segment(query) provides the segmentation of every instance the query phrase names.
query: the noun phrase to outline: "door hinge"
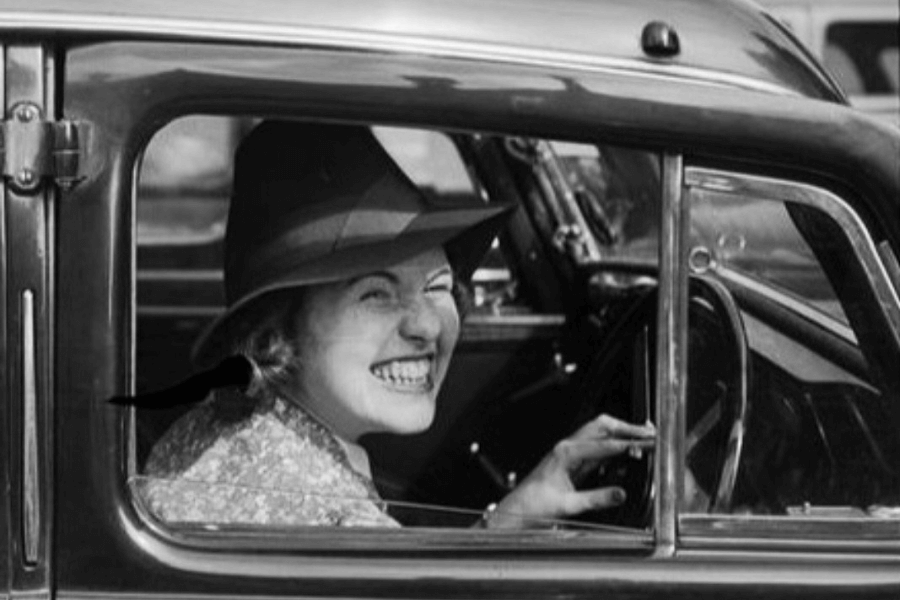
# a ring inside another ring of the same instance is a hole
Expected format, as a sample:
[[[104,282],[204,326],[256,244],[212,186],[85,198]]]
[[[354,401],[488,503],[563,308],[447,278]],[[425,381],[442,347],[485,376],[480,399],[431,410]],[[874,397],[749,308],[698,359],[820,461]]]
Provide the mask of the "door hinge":
[[[37,194],[46,182],[51,180],[63,190],[71,189],[84,177],[79,174],[79,127],[75,122],[66,120],[54,121],[45,120],[42,112],[37,105],[27,102],[15,104],[0,128],[0,160],[3,178],[15,192],[25,195]]]

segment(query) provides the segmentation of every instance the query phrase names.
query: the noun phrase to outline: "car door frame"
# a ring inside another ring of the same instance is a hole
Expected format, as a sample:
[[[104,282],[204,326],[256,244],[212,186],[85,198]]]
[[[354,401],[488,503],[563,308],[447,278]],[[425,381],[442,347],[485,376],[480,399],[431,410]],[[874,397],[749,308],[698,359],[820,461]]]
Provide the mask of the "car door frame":
[[[2,475],[8,494],[4,494],[0,531],[6,543],[7,582],[0,579],[0,590],[7,589],[12,597],[50,598],[52,589],[54,489],[54,357],[52,352],[55,327],[55,234],[58,194],[48,160],[52,160],[52,124],[57,117],[56,58],[45,44],[15,42],[2,45],[2,94],[4,110],[4,138],[3,184],[0,188],[0,275],[5,286],[0,305],[0,336],[3,340],[0,378],[5,384],[6,403],[0,415],[0,429],[8,443]]]

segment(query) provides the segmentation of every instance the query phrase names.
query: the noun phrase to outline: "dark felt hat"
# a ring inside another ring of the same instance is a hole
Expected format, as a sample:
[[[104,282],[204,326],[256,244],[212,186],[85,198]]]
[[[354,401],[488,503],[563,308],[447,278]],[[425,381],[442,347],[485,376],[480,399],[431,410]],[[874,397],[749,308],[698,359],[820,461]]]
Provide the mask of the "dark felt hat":
[[[400,169],[366,126],[269,121],[260,124],[242,141],[236,153],[233,198],[230,206],[225,241],[225,286],[227,309],[206,331],[194,346],[194,361],[203,366],[228,354],[230,341],[242,331],[242,316],[249,306],[273,291],[346,279],[391,266],[436,246],[443,246],[456,273],[461,278],[469,278],[510,211],[508,205],[485,204],[481,201],[442,203],[428,199]]]

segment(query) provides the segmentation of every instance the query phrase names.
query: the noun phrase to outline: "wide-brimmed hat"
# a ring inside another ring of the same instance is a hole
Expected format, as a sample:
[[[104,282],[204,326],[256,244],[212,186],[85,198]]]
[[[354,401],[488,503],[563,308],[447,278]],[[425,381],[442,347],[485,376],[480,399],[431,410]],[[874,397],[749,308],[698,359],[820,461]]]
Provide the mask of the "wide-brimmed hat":
[[[265,121],[244,138],[236,152],[233,196],[229,211],[225,241],[225,279],[226,311],[211,324],[193,347],[193,358],[200,366],[227,355],[231,341],[245,332],[246,323],[242,322],[248,308],[268,294],[279,290],[347,279],[392,266],[429,249],[443,246],[458,277],[469,278],[511,209],[509,205],[488,204],[478,200],[448,203],[426,197],[389,156],[368,127],[361,126],[283,121]]]

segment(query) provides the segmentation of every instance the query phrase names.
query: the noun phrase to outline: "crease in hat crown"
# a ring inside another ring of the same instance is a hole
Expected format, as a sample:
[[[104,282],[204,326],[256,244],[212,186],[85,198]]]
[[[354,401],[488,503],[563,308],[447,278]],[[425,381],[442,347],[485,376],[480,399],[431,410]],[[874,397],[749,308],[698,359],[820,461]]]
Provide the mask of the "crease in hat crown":
[[[444,246],[455,269],[463,278],[471,274],[493,237],[510,206],[476,203],[434,206],[386,152],[367,126],[266,120],[249,133],[238,147],[235,159],[235,178],[225,237],[225,286],[227,309],[196,342],[193,354],[196,362],[204,362],[204,355],[221,355],[220,344],[228,339],[244,306],[271,291],[345,279],[391,266],[435,246]]]

